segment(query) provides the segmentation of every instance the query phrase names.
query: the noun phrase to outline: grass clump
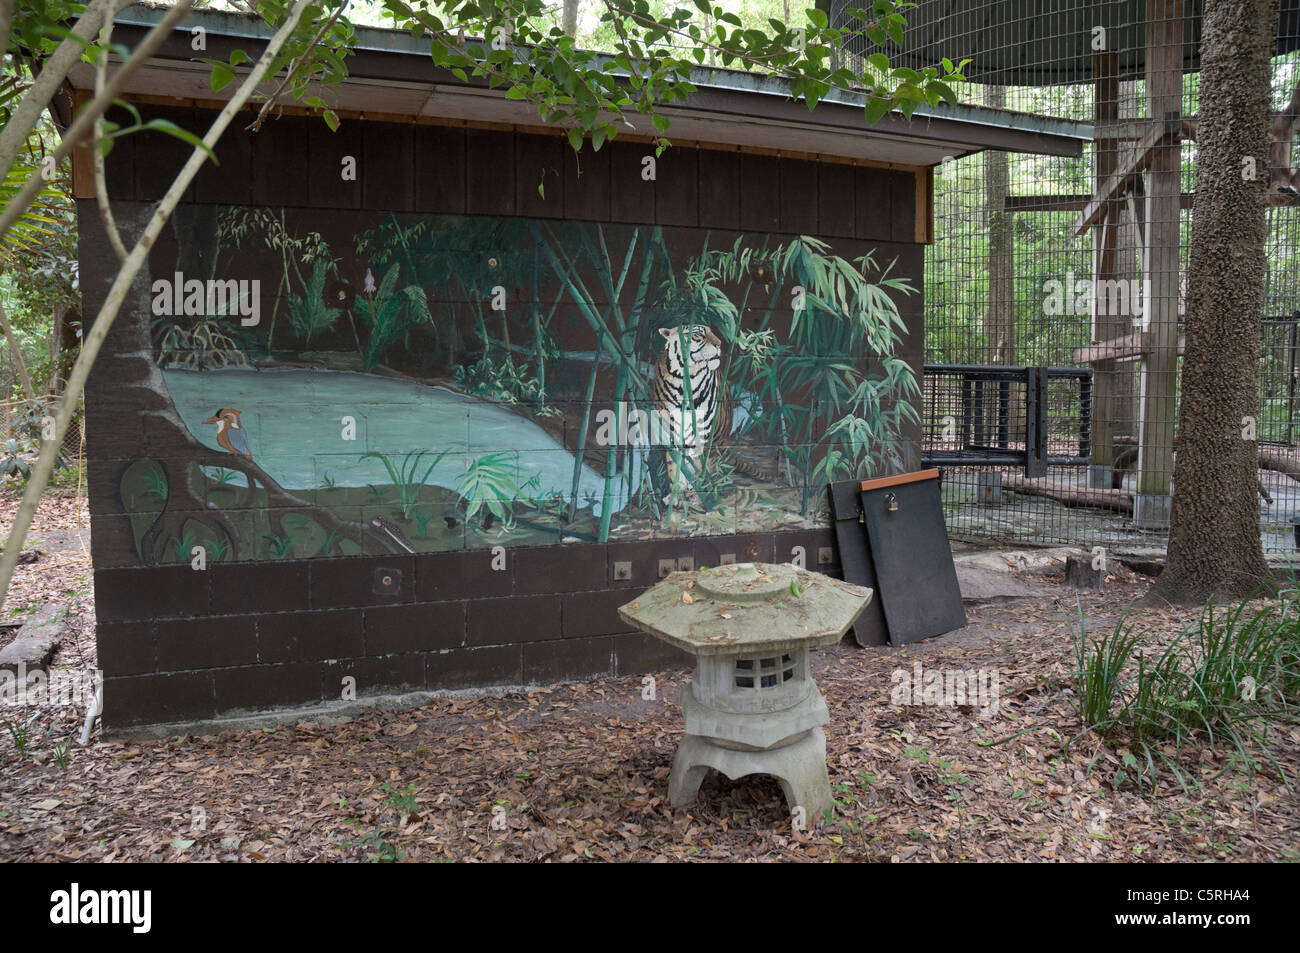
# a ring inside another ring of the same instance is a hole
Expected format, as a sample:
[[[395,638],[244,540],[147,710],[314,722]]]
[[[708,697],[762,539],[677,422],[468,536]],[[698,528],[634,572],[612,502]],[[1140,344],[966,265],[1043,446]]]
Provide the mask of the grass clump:
[[[1071,741],[1092,733],[1108,746],[1122,750],[1122,766],[1114,778],[1117,787],[1131,779],[1141,790],[1153,785],[1162,767],[1174,775],[1185,790],[1191,787],[1183,756],[1193,750],[1227,748],[1234,756],[1229,763],[1245,764],[1252,771],[1261,757],[1272,764],[1289,787],[1286,775],[1271,753],[1271,732],[1298,721],[1297,699],[1300,694],[1300,615],[1290,603],[1248,611],[1248,602],[1224,608],[1210,602],[1195,620],[1158,653],[1143,649],[1131,625],[1121,620],[1112,632],[1098,639],[1088,639],[1080,612],[1080,635],[1076,642],[1075,705],[1083,729]]]

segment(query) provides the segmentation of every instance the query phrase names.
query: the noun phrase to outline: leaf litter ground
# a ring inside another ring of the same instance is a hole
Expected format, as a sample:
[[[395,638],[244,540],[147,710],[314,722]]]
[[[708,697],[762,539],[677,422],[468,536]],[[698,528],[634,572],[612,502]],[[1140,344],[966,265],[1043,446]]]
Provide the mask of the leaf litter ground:
[[[685,668],[657,673],[657,699],[644,701],[640,675],[476,698],[438,698],[415,710],[376,711],[351,719],[143,742],[101,742],[72,749],[62,768],[52,746],[78,732],[81,711],[46,712],[33,724],[25,755],[0,731],[0,860],[363,861],[371,859],[545,861],[791,860],[796,861],[1057,861],[1300,860],[1299,728],[1277,732],[1272,747],[1292,790],[1271,765],[1231,764],[1227,751],[1203,752],[1187,760],[1199,784],[1187,792],[1168,776],[1146,795],[1115,782],[1123,754],[1085,738],[1064,755],[1063,742],[1079,731],[1070,700],[1077,604],[1057,579],[1025,576],[1041,595],[1018,602],[967,607],[970,625],[956,633],[898,649],[860,649],[848,642],[814,653],[816,678],[829,704],[828,763],[837,808],[827,823],[795,831],[776,781],[761,776],[734,782],[711,774],[694,806],[673,810],[666,802],[667,780],[682,723],[678,697],[690,674]],[[84,500],[67,490],[45,498],[32,537],[42,556],[18,569],[10,604],[21,608],[52,600],[72,602],[71,624],[53,664],[74,669],[93,667],[95,655]],[[977,706],[892,705],[893,672],[912,672],[917,661],[928,671],[998,671],[1000,696],[997,714],[983,715]],[[1091,634],[1105,632],[1150,581],[1118,568],[1103,592],[1079,595]],[[1133,614],[1147,644],[1164,644],[1194,612],[1143,610]],[[8,490],[0,502],[0,521],[11,522],[17,498]]]

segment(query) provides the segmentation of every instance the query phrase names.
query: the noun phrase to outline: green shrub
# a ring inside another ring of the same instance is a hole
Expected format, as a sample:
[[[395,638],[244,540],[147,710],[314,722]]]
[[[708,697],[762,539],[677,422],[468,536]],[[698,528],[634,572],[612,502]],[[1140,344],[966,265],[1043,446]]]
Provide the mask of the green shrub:
[[[1160,767],[1170,770],[1186,788],[1188,784],[1179,761],[1186,748],[1229,748],[1240,762],[1253,767],[1259,754],[1278,766],[1270,751],[1270,729],[1297,722],[1297,688],[1300,684],[1300,619],[1289,608],[1269,606],[1248,614],[1246,602],[1225,609],[1208,603],[1198,619],[1156,656],[1141,649],[1131,627],[1121,620],[1110,635],[1087,643],[1082,623],[1076,649],[1075,704],[1083,728],[1073,741],[1091,732],[1110,745],[1130,749],[1124,760],[1140,787],[1153,782]],[[1121,770],[1117,782],[1128,776]]]

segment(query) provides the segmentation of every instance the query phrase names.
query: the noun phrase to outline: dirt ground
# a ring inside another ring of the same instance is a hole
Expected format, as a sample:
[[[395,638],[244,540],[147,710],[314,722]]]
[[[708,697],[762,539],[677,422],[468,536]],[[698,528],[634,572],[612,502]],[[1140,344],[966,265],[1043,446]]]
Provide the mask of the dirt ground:
[[[344,723],[314,723],[149,742],[74,745],[61,766],[54,744],[78,733],[82,712],[63,710],[37,718],[24,754],[0,724],[0,860],[383,860],[548,860],[1059,861],[1300,860],[1300,728],[1275,736],[1272,749],[1292,788],[1267,761],[1251,770],[1219,750],[1190,758],[1196,785],[1188,792],[1168,777],[1146,794],[1116,780],[1123,756],[1086,738],[1063,751],[1079,727],[1071,706],[1072,639],[1080,628],[1074,594],[1050,577],[1026,578],[1036,596],[1009,603],[969,606],[967,628],[899,650],[861,649],[847,642],[816,654],[813,668],[829,707],[828,764],[837,805],[830,818],[797,831],[773,779],[709,777],[695,806],[673,810],[666,803],[667,780],[682,722],[677,699],[690,674],[685,668],[656,674],[656,699],[644,700],[642,677],[618,678],[480,698],[441,698],[413,711],[377,711]],[[53,664],[79,670],[93,666],[94,644],[85,502],[68,488],[45,500],[31,539],[43,556],[20,568],[8,605],[21,608],[51,599],[72,601],[71,625]],[[903,704],[890,691],[919,662],[927,670],[997,673],[998,706]],[[1117,567],[1104,593],[1082,593],[1079,599],[1090,633],[1111,626],[1150,581]],[[1162,642],[1195,613],[1145,610],[1132,616],[1148,642]],[[11,523],[17,494],[0,493],[0,530]]]

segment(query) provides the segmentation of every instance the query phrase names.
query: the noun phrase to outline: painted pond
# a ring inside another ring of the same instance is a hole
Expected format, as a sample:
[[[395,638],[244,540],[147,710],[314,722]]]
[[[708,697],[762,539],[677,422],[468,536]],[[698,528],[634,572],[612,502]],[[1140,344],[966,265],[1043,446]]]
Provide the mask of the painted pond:
[[[217,426],[202,423],[223,408],[239,409],[254,460],[286,489],[311,490],[327,486],[360,487],[392,483],[382,460],[362,457],[367,451],[382,451],[398,466],[410,452],[429,451],[418,468],[421,475],[437,454],[448,451],[431,472],[427,484],[453,489],[474,459],[506,452],[517,471],[522,496],[545,497],[557,492],[568,499],[573,489],[574,456],[542,428],[505,407],[456,393],[450,389],[361,373],[291,368],[205,370],[168,369],[162,372],[178,412],[193,435],[208,446],[217,447]],[[578,504],[599,515],[604,482],[590,467],[581,467]],[[344,439],[345,417],[355,420],[355,440]],[[623,501],[616,500],[613,512],[622,508]]]

